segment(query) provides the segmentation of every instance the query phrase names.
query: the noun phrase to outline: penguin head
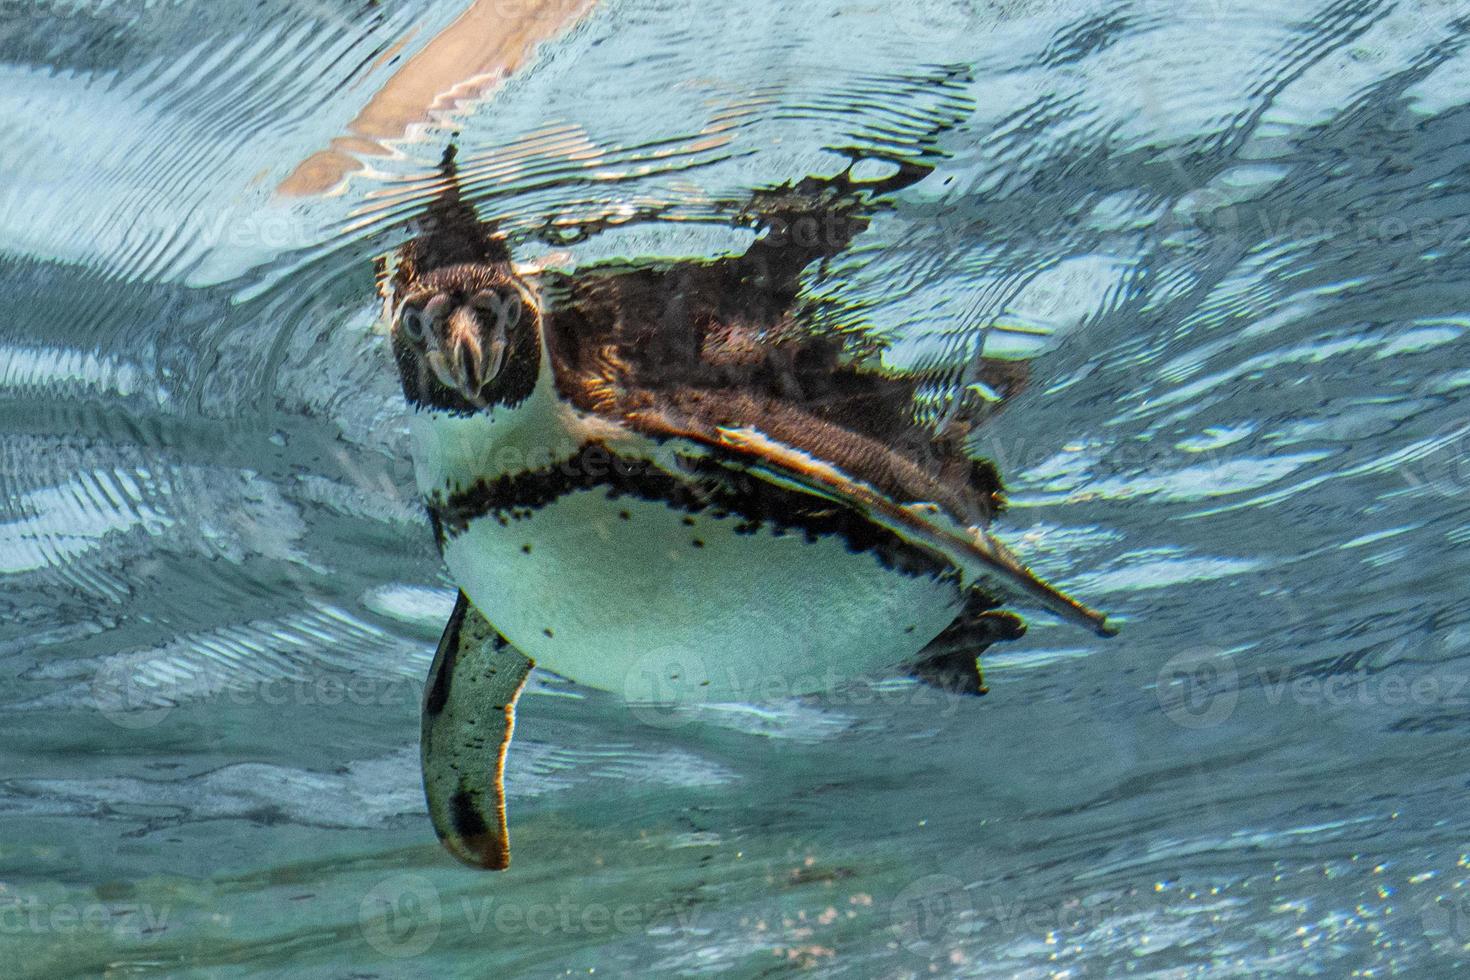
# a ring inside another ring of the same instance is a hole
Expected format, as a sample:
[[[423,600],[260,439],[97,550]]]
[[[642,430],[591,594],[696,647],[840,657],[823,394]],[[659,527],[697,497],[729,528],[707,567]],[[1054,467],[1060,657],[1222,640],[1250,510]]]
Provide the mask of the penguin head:
[[[407,399],[420,407],[464,413],[489,411],[498,406],[513,406],[526,399],[534,388],[540,365],[540,312],[534,294],[507,263],[462,263],[434,270],[417,279],[396,308],[392,329],[393,345]]]

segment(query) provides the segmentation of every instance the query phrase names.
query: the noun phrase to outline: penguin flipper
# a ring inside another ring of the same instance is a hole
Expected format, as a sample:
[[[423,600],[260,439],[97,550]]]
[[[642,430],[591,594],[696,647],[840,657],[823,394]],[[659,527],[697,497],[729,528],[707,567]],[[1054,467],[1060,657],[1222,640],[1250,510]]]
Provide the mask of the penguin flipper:
[[[513,732],[515,704],[534,662],[513,648],[461,592],[440,641],[428,677],[422,710],[421,765],[428,809],[438,838],[449,852],[469,866],[502,871],[510,862],[503,780],[504,763]]]

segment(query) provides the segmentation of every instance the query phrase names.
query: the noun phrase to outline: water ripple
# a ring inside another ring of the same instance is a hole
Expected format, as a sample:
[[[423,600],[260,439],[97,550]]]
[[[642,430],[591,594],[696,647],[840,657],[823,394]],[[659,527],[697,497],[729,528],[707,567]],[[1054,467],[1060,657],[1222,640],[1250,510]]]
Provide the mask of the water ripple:
[[[246,970],[340,977],[343,963],[471,976],[486,971],[757,975],[801,966],[823,976],[1263,975],[1285,973],[1454,975],[1464,969],[1466,612],[1470,198],[1465,72],[1470,28],[1457,4],[1319,0],[1302,7],[1246,2],[816,4],[691,8],[674,0],[556,7],[557,29],[522,50],[511,73],[472,80],[364,130],[366,107],[468,9],[450,1],[46,2],[0,5],[0,362],[0,649],[8,894],[49,905],[129,901],[179,910],[152,938],[20,936],[22,952],[45,975]],[[1108,645],[1036,615],[1026,638],[986,659],[987,699],[921,703],[910,680],[761,704],[705,705],[645,726],[609,698],[539,674],[525,697],[510,774],[519,871],[473,883],[443,863],[415,801],[418,688],[452,594],[414,496],[403,404],[389,364],[370,260],[411,236],[452,140],[468,197],[533,267],[716,256],[742,250],[755,234],[741,210],[755,188],[917,158],[936,171],[880,208],[855,248],[806,276],[804,306],[817,328],[881,338],[883,366],[919,376],[915,417],[937,426],[965,403],[991,412],[970,446],[1000,466],[1012,500],[996,531],[1040,571],[1082,596],[1101,595],[1127,629]],[[422,958],[390,962],[363,921],[362,905],[407,872],[439,902],[436,941]],[[500,931],[458,910],[497,907],[633,908],[638,929]],[[290,182],[326,152],[340,180]],[[1002,397],[981,359],[1021,380]]]

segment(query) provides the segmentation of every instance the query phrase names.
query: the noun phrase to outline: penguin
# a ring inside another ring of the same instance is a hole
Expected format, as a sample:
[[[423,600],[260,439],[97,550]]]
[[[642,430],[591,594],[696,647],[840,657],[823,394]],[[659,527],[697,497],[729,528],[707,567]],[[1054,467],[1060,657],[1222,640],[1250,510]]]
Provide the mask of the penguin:
[[[986,693],[977,657],[989,644],[1021,635],[1024,622],[1001,607],[1008,598],[1039,606],[1103,636],[1115,632],[1106,618],[1038,579],[986,530],[1005,502],[997,468],[966,453],[963,441],[978,417],[957,418],[937,434],[912,417],[917,380],[877,369],[876,345],[862,337],[821,334],[802,316],[801,277],[849,248],[886,197],[924,178],[932,165],[895,157],[886,178],[859,181],[852,165],[835,177],[812,177],[756,191],[734,216],[757,235],[741,254],[700,260],[605,262],[570,273],[517,267],[507,237],[462,198],[453,144],[441,159],[442,189],[418,222],[418,234],[378,265],[392,352],[410,414],[415,475],[439,551],[460,592],[431,666],[422,712],[421,753],[428,810],[439,838],[454,857],[477,868],[506,869],[510,856],[502,778],[518,697],[534,665],[589,687],[626,695],[653,690],[706,701],[750,699],[761,692],[809,693],[832,679],[906,670],[924,681],[972,694]],[[1005,395],[1025,383],[1014,365],[994,365],[981,380]]]

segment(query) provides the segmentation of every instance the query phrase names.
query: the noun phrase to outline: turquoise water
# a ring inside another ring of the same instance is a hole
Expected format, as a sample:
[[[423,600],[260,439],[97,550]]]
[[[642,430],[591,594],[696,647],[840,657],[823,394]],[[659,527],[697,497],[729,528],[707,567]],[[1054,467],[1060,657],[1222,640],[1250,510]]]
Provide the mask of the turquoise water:
[[[1468,957],[1469,516],[1470,26],[1459,4],[1059,3],[695,5],[619,2],[598,5],[484,99],[437,109],[332,192],[282,197],[276,185],[346,128],[393,73],[461,13],[463,2],[42,2],[0,8],[0,548],[0,958],[5,976],[351,977],[490,976],[1454,976]],[[938,169],[881,213],[859,248],[808,285],[834,329],[860,319],[889,340],[888,363],[934,371],[930,410],[955,392],[974,353],[1029,360],[1032,380],[977,440],[1006,476],[1013,505],[994,529],[1034,567],[1125,626],[1103,641],[1031,611],[1028,637],[986,658],[987,699],[956,701],[895,677],[839,686],[817,695],[629,712],[622,699],[537,676],[523,701],[508,777],[515,866],[502,876],[461,870],[434,843],[417,782],[418,697],[452,593],[414,498],[402,406],[376,321],[371,258],[400,243],[443,145],[456,131],[481,213],[502,219],[525,257],[567,265],[610,256],[713,256],[745,245],[718,203],[809,173],[835,173],[841,147],[913,147],[932,136]]]

